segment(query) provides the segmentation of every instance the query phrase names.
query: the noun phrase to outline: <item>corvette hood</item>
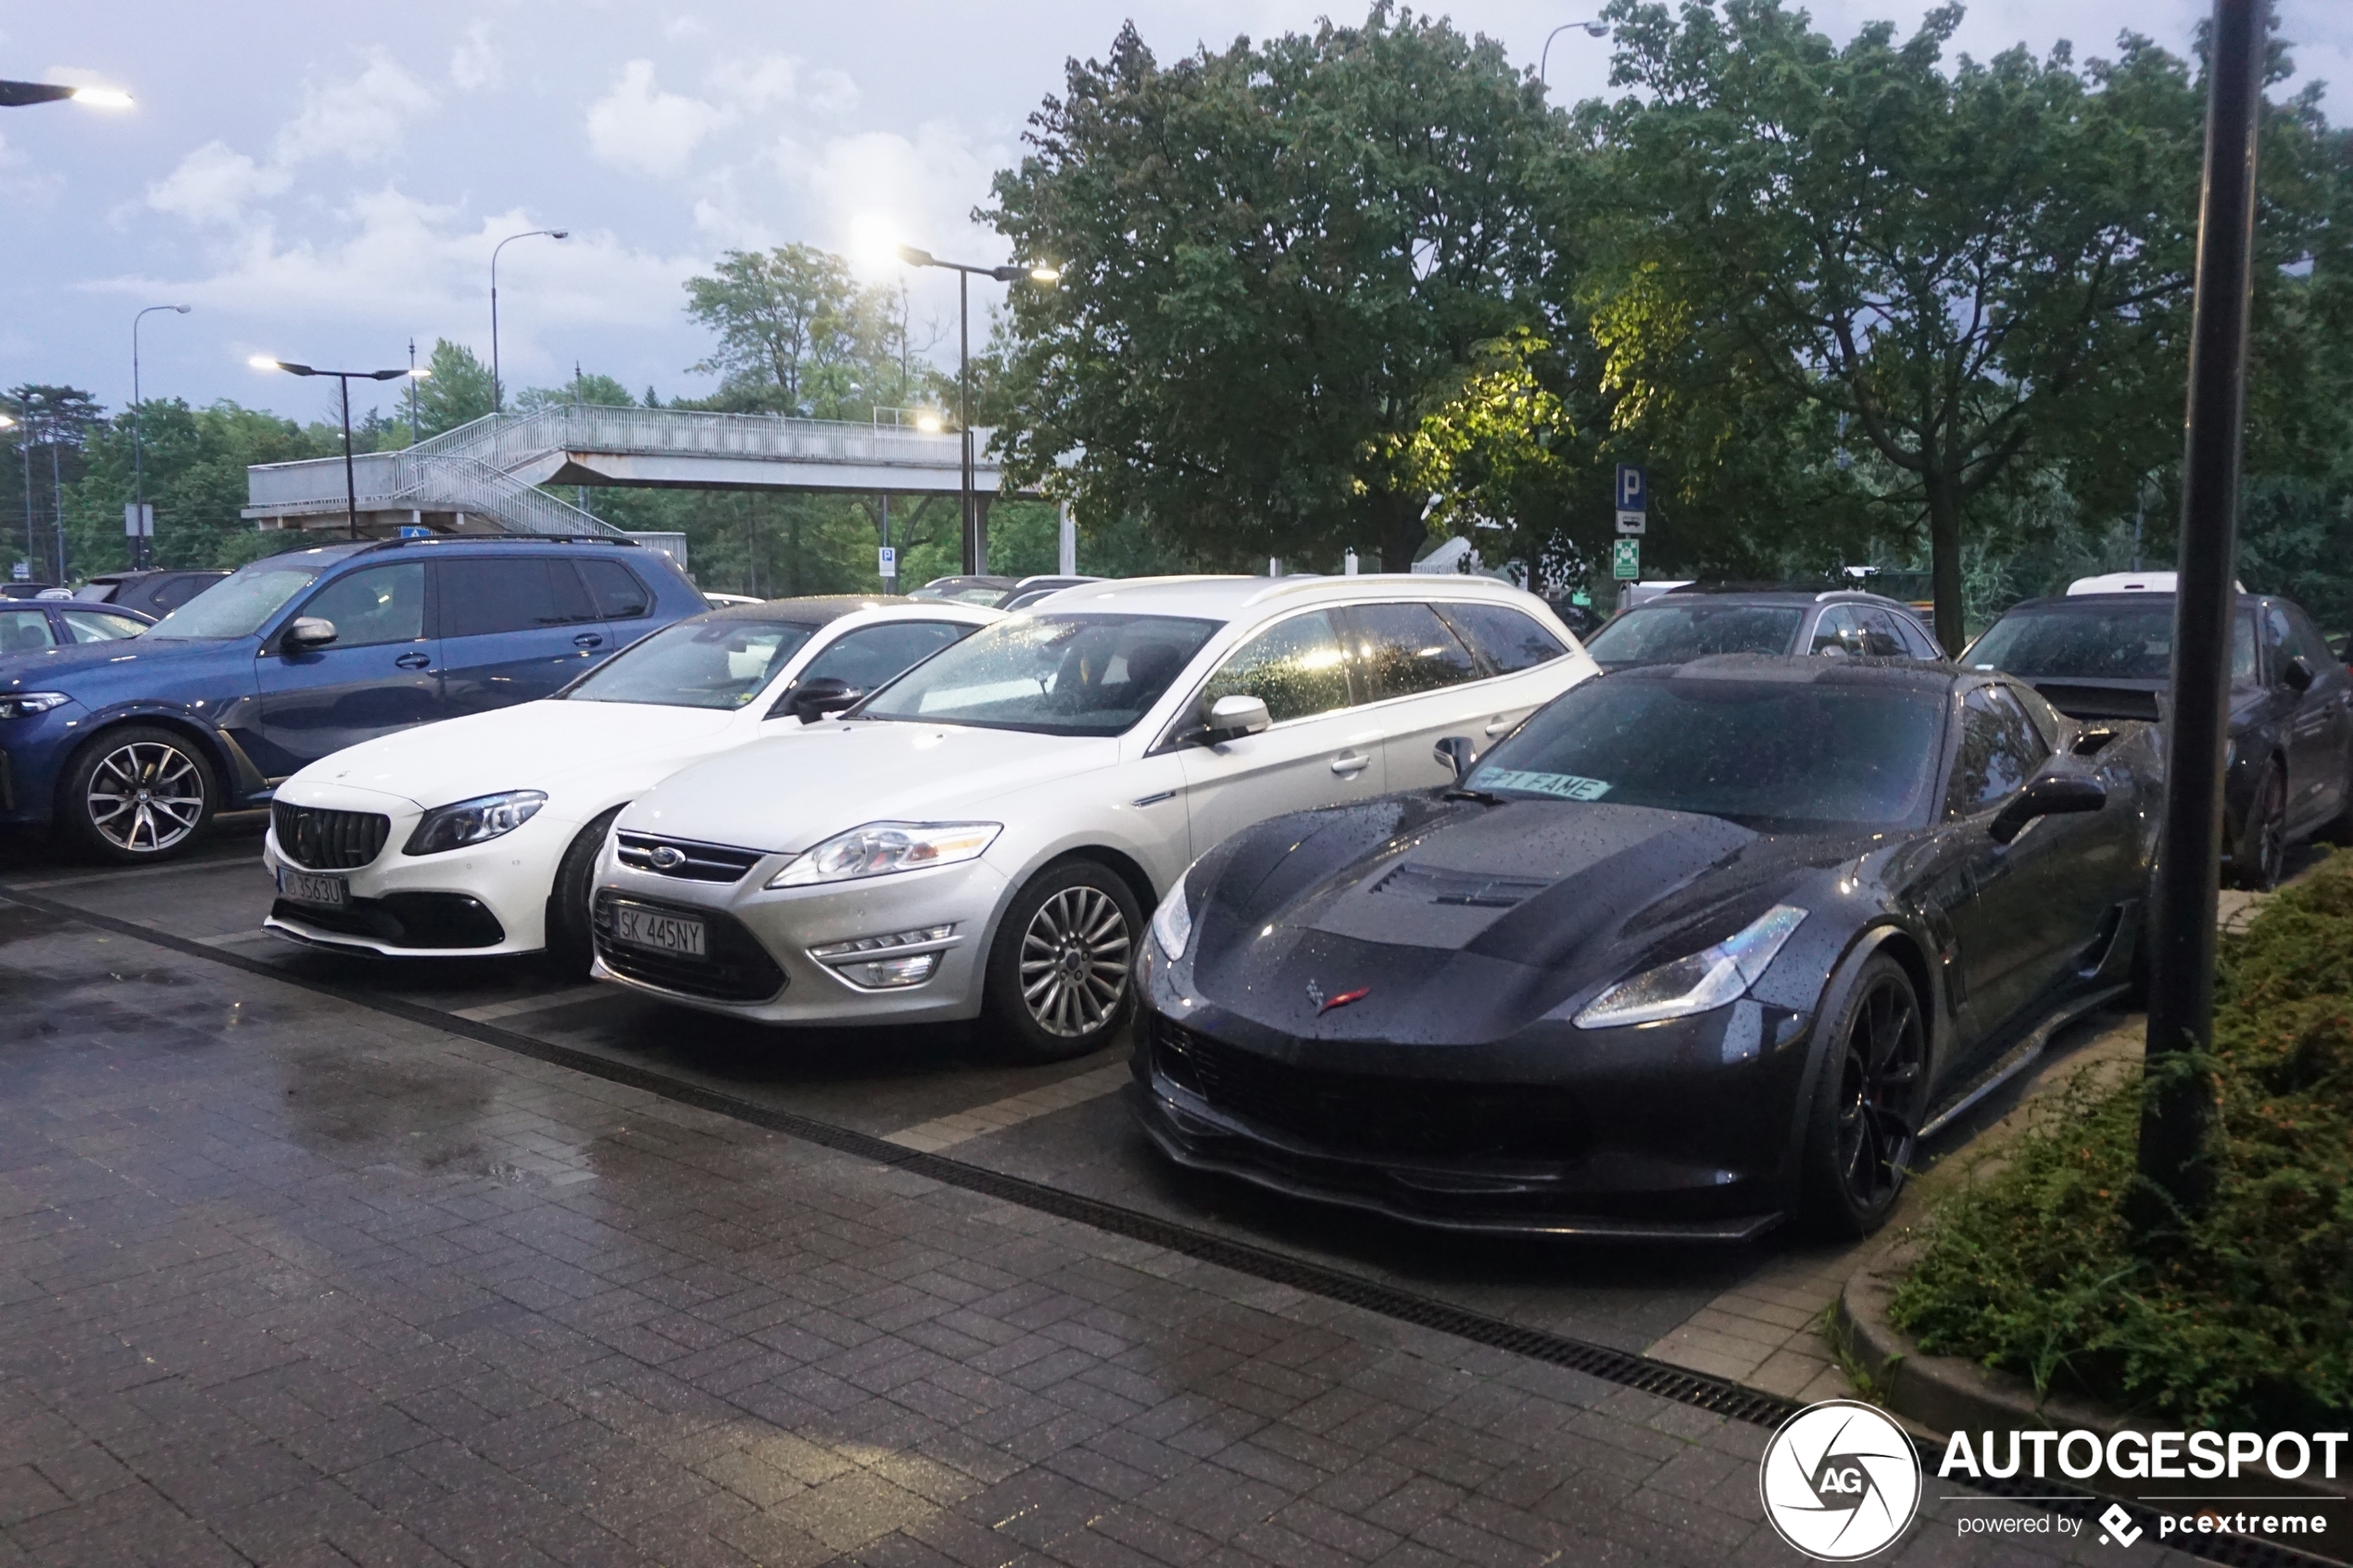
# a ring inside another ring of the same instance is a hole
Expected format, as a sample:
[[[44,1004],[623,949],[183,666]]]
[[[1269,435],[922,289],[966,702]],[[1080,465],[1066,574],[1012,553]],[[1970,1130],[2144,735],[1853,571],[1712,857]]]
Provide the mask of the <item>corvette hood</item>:
[[[1476,1042],[1507,1035],[1597,985],[1702,948],[1739,929],[1813,873],[1854,857],[1856,835],[1764,835],[1720,819],[1636,807],[1526,800],[1491,808],[1466,806],[1399,829],[1302,886],[1264,865],[1229,864],[1199,918],[1193,988],[1200,998],[1285,1033],[1327,1038]],[[1253,908],[1227,880],[1294,886],[1275,909]],[[1326,1012],[1315,1000],[1365,987],[1365,997]],[[1316,836],[1291,834],[1301,857],[1316,853]]]
[[[650,765],[659,778],[664,760],[687,761],[724,736],[739,716],[733,711],[649,705],[544,700],[396,732],[341,750],[300,771],[279,791],[279,797],[301,805],[306,785],[323,783],[363,788],[405,798],[427,809],[505,790],[538,787],[554,795],[567,780],[585,771],[601,776]]]
[[[876,721],[827,721],[736,748],[676,773],[632,805],[618,821],[620,826],[674,837],[767,850],[798,852],[837,834],[873,821],[1002,820],[1008,799],[1026,789],[1114,765],[1119,758],[1116,739],[1058,736],[964,726]]]

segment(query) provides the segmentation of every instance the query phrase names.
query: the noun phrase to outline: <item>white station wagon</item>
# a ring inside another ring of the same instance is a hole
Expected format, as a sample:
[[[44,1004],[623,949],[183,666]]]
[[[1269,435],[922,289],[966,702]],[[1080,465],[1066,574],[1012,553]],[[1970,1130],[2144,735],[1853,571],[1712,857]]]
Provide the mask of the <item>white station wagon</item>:
[[[1470,578],[1365,576],[1314,579],[1188,578],[1138,580],[1069,588],[940,652],[847,713],[689,767],[637,798],[619,817],[596,868],[592,922],[599,976],[692,1006],[776,1023],[987,1019],[1005,1048],[1030,1060],[1075,1057],[1103,1046],[1129,1010],[1129,961],[1148,911],[1198,856],[1237,830],[1277,814],[1452,782],[1434,743],[1461,735],[1479,749],[1596,668],[1541,600],[1504,584]]]

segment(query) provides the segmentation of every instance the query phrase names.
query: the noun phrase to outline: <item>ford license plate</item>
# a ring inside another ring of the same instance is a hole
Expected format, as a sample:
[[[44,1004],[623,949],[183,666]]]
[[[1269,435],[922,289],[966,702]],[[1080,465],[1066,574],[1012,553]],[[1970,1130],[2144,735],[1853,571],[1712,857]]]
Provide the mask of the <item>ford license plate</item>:
[[[703,921],[624,904],[615,907],[614,939],[628,945],[670,955],[701,959],[707,957],[707,927]]]
[[[347,879],[340,876],[323,875],[281,867],[278,878],[280,896],[290,902],[327,908],[342,909],[348,904]]]

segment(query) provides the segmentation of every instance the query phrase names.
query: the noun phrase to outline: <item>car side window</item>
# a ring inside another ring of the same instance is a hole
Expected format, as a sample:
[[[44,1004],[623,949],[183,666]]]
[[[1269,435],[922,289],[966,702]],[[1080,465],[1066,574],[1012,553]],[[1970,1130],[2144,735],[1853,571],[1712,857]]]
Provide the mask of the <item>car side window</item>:
[[[2338,661],[2331,646],[2302,608],[2291,606],[2286,608],[2293,633],[2295,652],[2308,661],[2316,675],[2326,681],[2332,665]]]
[[[1564,655],[1567,651],[1558,639],[1532,618],[1508,607],[1478,603],[1446,603],[1438,608],[1443,619],[1498,673],[1512,673],[1536,667]]]
[[[1344,612],[1349,624],[1346,646],[1360,699],[1368,701],[1419,694],[1480,679],[1483,673],[1469,650],[1427,603],[1394,602],[1353,606]]]
[[[976,629],[962,623],[926,621],[891,622],[861,628],[845,633],[817,653],[797,678],[800,684],[835,677],[855,691],[869,692]]]
[[[2262,639],[2270,679],[2275,683],[2282,679],[2288,660],[2296,654],[2293,629],[2286,616],[2278,605],[2265,606],[2262,614]]]
[[[522,558],[457,558],[437,562],[441,634],[449,638],[557,627],[594,618],[568,562],[559,559]]]
[[[1887,611],[1873,606],[1860,605],[1854,607],[1853,612],[1861,629],[1863,654],[1871,657],[1903,658],[1911,656],[1911,651],[1901,633],[1895,617]]]
[[[1210,677],[1202,692],[1202,709],[1228,696],[1254,696],[1265,703],[1270,721],[1277,723],[1350,707],[1351,692],[1341,643],[1331,614],[1320,610],[1295,616],[1263,630],[1228,657]]]
[[[1932,634],[1919,622],[1906,616],[1897,616],[1891,613],[1889,618],[1896,626],[1912,657],[1928,661],[1942,661],[1947,657]]]
[[[155,612],[159,615],[176,609],[220,579],[216,575],[192,575],[168,580],[155,588],[149,596]]]
[[[55,646],[57,639],[46,612],[39,608],[0,610],[0,653],[10,654],[36,651]]]
[[[146,629],[145,624],[129,616],[77,608],[61,610],[61,614],[78,644],[118,640],[137,636]]]
[[[1962,704],[1960,746],[1948,791],[1945,816],[1949,820],[1970,816],[2003,803],[2025,785],[2050,754],[2048,746],[2022,706],[2007,691],[1998,687],[1980,687],[1968,693]]]
[[[592,558],[574,561],[592,595],[598,614],[607,621],[638,618],[650,613],[654,597],[642,581],[626,566],[617,560]]]
[[[1817,621],[1809,653],[1841,656],[1860,653],[1862,646],[1862,631],[1850,608],[1843,605],[1834,605],[1823,609]]]
[[[335,649],[418,640],[423,635],[425,566],[420,561],[370,567],[335,579],[319,590],[301,608],[300,617],[328,620],[336,629]]]

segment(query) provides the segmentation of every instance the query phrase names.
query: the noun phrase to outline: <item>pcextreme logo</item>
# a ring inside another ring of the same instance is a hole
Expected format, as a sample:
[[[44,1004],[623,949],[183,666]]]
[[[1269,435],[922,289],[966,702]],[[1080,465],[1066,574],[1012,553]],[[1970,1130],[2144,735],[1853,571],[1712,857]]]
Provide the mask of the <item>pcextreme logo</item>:
[[[1893,1544],[1912,1522],[1923,1491],[1921,1471],[1912,1439],[1883,1411],[1857,1400],[1829,1400],[1810,1406],[1788,1419],[1770,1438],[1760,1465],[1760,1493],[1768,1519],[1783,1540],[1799,1552],[1817,1561],[1842,1562],[1868,1558]]]

